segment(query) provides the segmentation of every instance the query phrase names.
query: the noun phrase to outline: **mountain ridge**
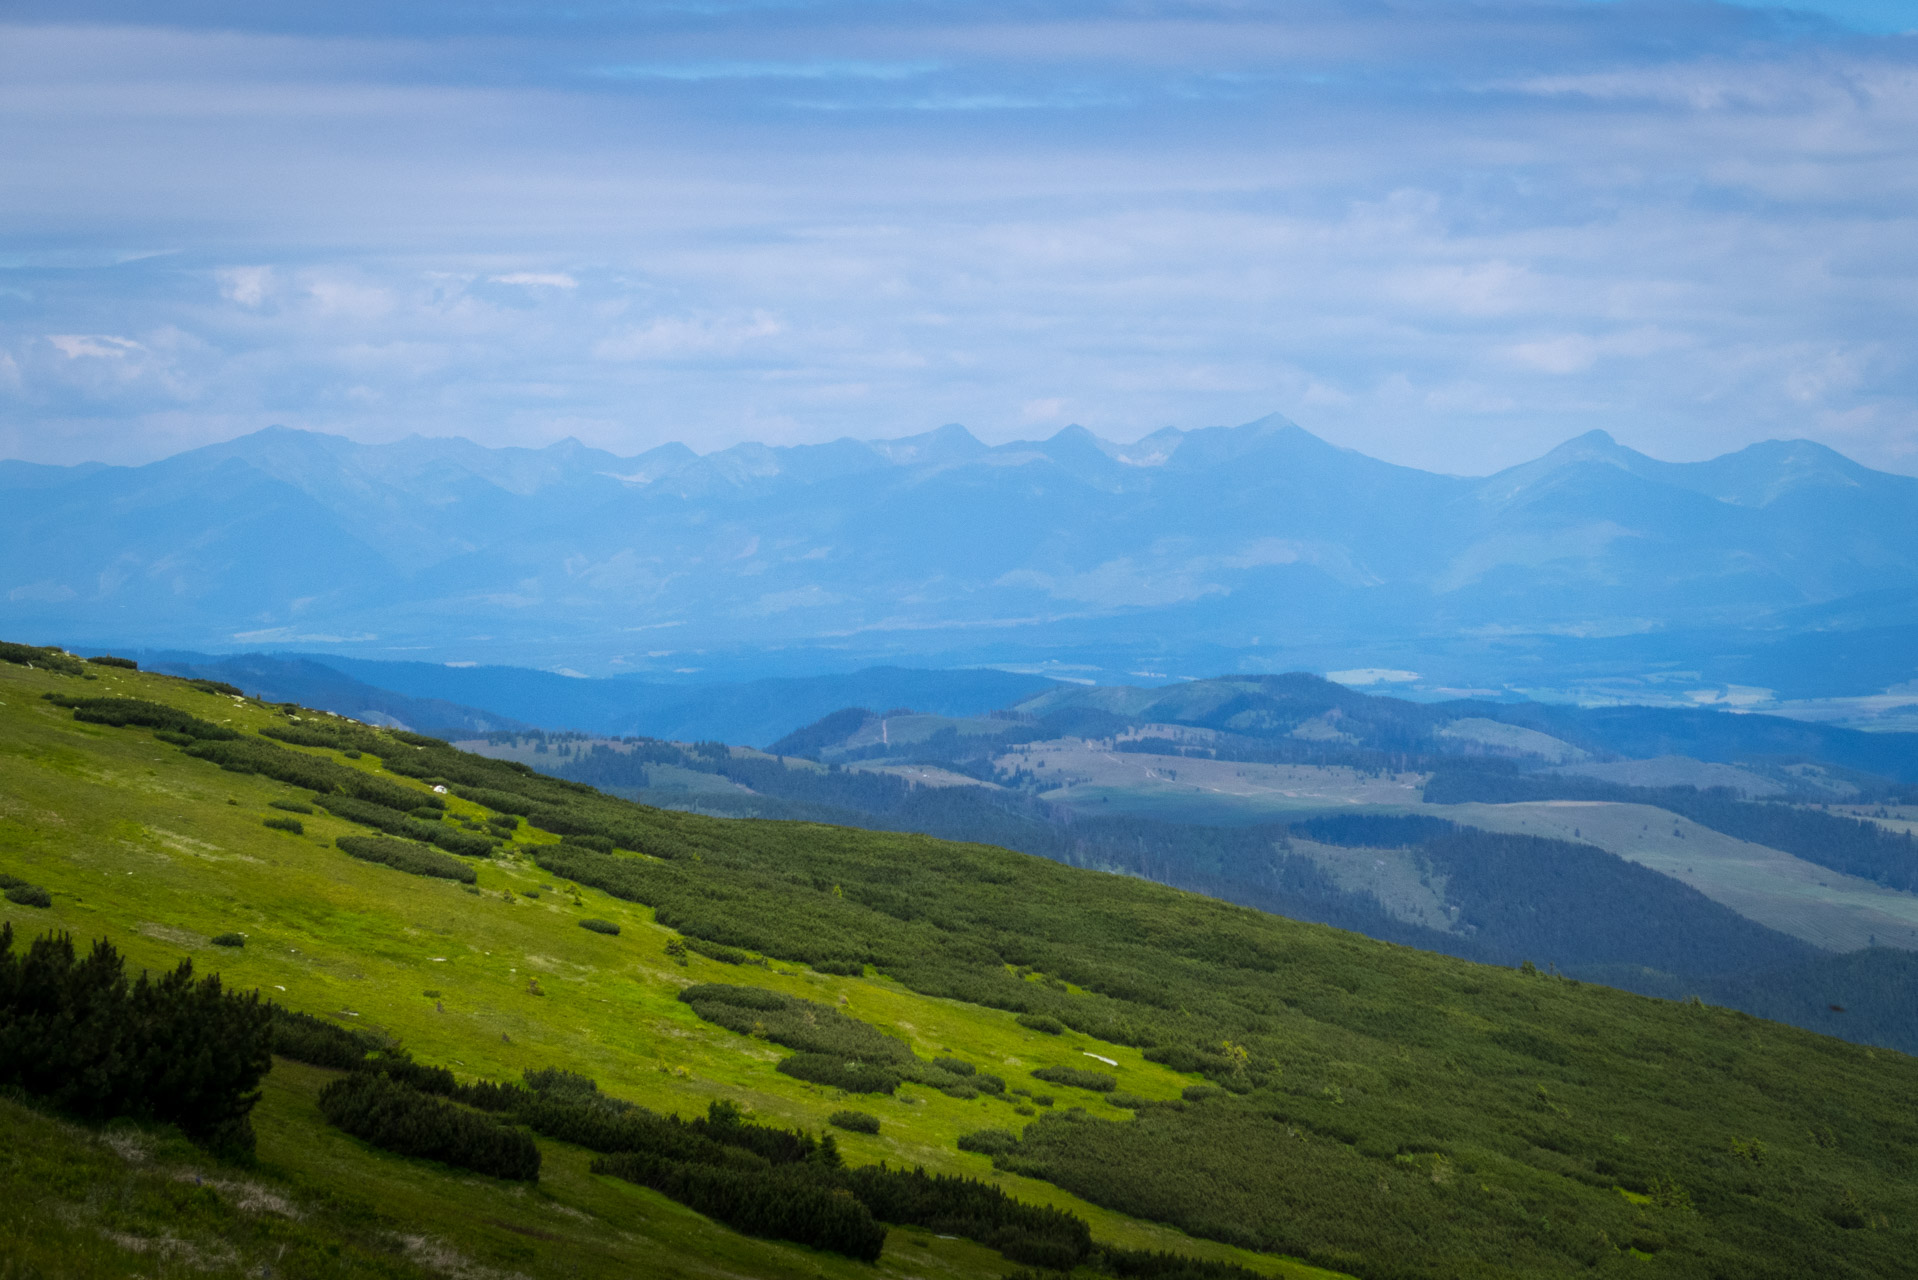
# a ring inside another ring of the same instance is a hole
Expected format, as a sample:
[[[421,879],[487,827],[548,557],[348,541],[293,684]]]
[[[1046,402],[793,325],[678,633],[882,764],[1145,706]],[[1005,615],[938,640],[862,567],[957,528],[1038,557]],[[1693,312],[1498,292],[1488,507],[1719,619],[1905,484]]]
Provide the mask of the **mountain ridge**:
[[[1708,462],[1662,463],[1595,432],[1491,477],[1446,476],[1373,459],[1273,415],[1236,427],[1165,429],[1125,446],[1072,426],[1046,440],[987,445],[956,424],[896,440],[738,446],[704,455],[670,444],[627,458],[567,440],[543,449],[490,449],[460,438],[412,437],[382,446],[278,427],[139,467],[0,468],[0,541],[11,553],[1,585],[16,632],[181,648],[335,645],[357,657],[409,654],[612,672],[705,666],[721,650],[832,654],[837,664],[1087,663],[1102,680],[1144,663],[1300,666],[1305,649],[1470,646],[1478,636],[1511,636],[1535,649],[1546,638],[1641,633],[1654,660],[1697,666],[1694,632],[1728,629],[1758,638],[1825,630],[1864,609],[1877,625],[1918,626],[1918,479],[1872,471],[1810,441],[1769,441]],[[1495,683],[1513,678],[1513,661],[1477,652],[1454,678]]]

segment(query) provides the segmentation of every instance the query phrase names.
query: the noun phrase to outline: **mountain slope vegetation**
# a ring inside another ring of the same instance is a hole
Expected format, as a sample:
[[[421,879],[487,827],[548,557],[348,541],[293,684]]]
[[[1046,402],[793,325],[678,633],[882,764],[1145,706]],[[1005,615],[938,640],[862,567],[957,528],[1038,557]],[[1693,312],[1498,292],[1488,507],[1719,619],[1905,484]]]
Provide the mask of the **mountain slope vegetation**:
[[[1001,1246],[917,1226],[912,1196],[866,1189],[881,1161],[989,1181],[1019,1202],[1076,1215],[1093,1241],[1303,1275],[1308,1266],[1361,1277],[1641,1274],[1770,1276],[1903,1274],[1912,1251],[1918,1062],[1702,1004],[1661,1002],[1525,969],[1473,964],[987,846],[795,822],[733,821],[647,808],[447,746],[120,668],[72,663],[70,671],[0,665],[1,870],[46,892],[48,907],[7,902],[4,918],[21,936],[53,927],[110,938],[143,965],[170,968],[184,952],[226,981],[342,1027],[396,1037],[478,1104],[554,1068],[593,1077],[605,1096],[664,1115],[720,1117],[734,1103],[758,1125],[810,1136],[848,1106],[880,1118],[878,1134],[838,1129],[850,1190],[893,1214],[877,1266],[904,1274],[997,1275]],[[339,1072],[279,1059],[264,1081],[257,1173],[212,1173],[283,1189],[393,1268],[454,1271],[437,1256],[534,1275],[660,1270],[852,1274],[866,1264],[730,1232],[667,1198],[705,1205],[720,1174],[640,1174],[553,1133],[531,1100],[503,1113],[538,1132],[541,1178],[532,1192],[383,1151],[324,1122],[319,1100]],[[312,803],[347,793],[418,801],[406,817],[488,839],[471,887],[349,857],[336,843],[374,830]],[[809,1080],[778,1068],[822,1048],[797,999],[892,1037],[893,1093]],[[149,728],[129,714],[85,720],[44,696],[141,699],[192,719]],[[89,1147],[86,1178],[137,1178]],[[65,1223],[115,1224],[52,1204],[44,1187],[34,1200]],[[14,1133],[44,1131],[38,1113],[7,1111]],[[30,1172],[17,1153],[0,1170],[22,1187]],[[302,806],[300,832],[263,825]],[[764,1007],[763,1029],[722,1010]],[[767,995],[702,996],[715,983]],[[442,1078],[396,1065],[394,1081]]]

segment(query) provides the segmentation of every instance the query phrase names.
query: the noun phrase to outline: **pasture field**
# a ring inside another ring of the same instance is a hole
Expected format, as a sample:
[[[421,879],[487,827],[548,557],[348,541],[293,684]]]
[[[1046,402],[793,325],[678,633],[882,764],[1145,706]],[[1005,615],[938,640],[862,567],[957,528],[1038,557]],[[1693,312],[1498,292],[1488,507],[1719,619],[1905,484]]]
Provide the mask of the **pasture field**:
[[[1425,776],[1411,773],[1380,776],[1343,766],[1273,765],[1110,750],[1100,741],[1068,738],[1022,745],[994,759],[994,767],[1005,772],[1027,770],[1048,787],[1041,798],[1106,815],[1126,814],[1218,822],[1277,821],[1302,811],[1361,805],[1417,806]]]
[[[1425,812],[1489,830],[1587,842],[1681,881],[1752,920],[1832,951],[1853,951],[1873,944],[1918,949],[1918,897],[1820,866],[1774,849],[1729,837],[1656,807],[1606,802],[1552,801],[1499,805],[1477,803],[1426,807]]]

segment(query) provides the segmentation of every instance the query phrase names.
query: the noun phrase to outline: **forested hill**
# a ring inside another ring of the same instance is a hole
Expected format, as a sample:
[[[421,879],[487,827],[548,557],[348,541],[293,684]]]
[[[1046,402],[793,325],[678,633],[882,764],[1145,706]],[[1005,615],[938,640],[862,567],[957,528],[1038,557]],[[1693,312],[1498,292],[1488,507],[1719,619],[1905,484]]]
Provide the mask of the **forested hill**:
[[[1103,1243],[1133,1223],[1167,1223],[1272,1269],[1283,1254],[1366,1280],[1635,1274],[1647,1261],[1676,1276],[1904,1276],[1917,1246],[1918,1062],[1699,1003],[1667,1003],[1524,968],[1475,964],[983,845],[792,822],[734,821],[652,809],[413,735],[389,733],[122,669],[75,663],[66,671],[0,665],[0,744],[11,763],[0,858],[50,906],[7,904],[15,930],[106,929],[158,959],[227,918],[244,920],[244,948],[200,958],[247,984],[282,983],[294,1009],[414,1026],[418,1050],[451,1073],[381,1058],[320,1098],[273,1113],[301,1147],[261,1143],[276,1162],[347,1141],[417,1146],[384,1116],[397,1107],[477,1135],[467,1147],[501,1173],[446,1178],[448,1197],[474,1197],[487,1177],[525,1177],[524,1146],[445,1109],[480,1108],[541,1135],[538,1154],[558,1171],[583,1144],[600,1143],[598,1213],[633,1179],[714,1216],[880,1258],[942,1184],[893,1184],[877,1165],[887,1151],[990,1177],[1029,1205],[1048,1195],[1103,1224],[1088,1232],[1033,1210],[952,1208],[953,1219],[1011,1257],[1079,1260],[1112,1276],[1175,1274]],[[882,1118],[878,1139],[845,1129],[846,1173],[811,1140],[743,1126],[736,1111],[678,1128],[616,1098],[636,1093],[657,1109],[697,1111],[730,1094],[804,1129],[847,1107]],[[591,1061],[617,1100],[602,1106],[577,1078],[500,1079],[514,1061],[532,1069]],[[750,1219],[738,1197],[757,1187],[795,1208]],[[381,1211],[438,1212],[425,1181]],[[881,1227],[819,1225],[857,1201]],[[520,1268],[558,1274],[531,1249]],[[698,1045],[697,1072],[672,1068]]]

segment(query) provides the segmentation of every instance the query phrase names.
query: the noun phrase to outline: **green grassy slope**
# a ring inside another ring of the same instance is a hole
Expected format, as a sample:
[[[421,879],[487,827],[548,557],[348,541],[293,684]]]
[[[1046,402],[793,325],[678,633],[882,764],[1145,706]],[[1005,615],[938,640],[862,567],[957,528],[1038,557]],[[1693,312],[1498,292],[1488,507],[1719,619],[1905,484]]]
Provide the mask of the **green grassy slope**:
[[[524,1069],[558,1065],[596,1076],[608,1093],[690,1116],[719,1096],[740,1101],[767,1120],[817,1131],[846,1100],[771,1070],[782,1052],[702,1022],[674,996],[692,981],[746,981],[830,1002],[907,1036],[923,1055],[953,1051],[1002,1071],[1084,1062],[1078,1043],[1021,1029],[1008,1013],[917,997],[890,982],[822,975],[788,965],[742,970],[693,955],[677,966],[651,913],[586,888],[576,896],[520,853],[482,864],[477,892],[348,858],[331,840],[365,830],[322,813],[302,816],[302,837],[262,827],[270,801],[303,795],[276,781],[219,771],[140,731],[78,723],[39,694],[146,697],[243,730],[283,720],[254,703],[202,693],[162,677],[100,669],[92,682],[0,664],[0,871],[53,890],[54,906],[41,910],[0,900],[0,917],[26,938],[53,927],[112,940],[138,965],[167,969],[185,954],[238,989],[258,988],[288,1007],[394,1033],[424,1061],[448,1064],[464,1077],[516,1079]],[[263,1178],[296,1206],[348,1201],[341,1225],[316,1228],[366,1255],[433,1251],[534,1276],[656,1274],[859,1275],[867,1268],[831,1255],[736,1235],[651,1192],[585,1173],[589,1152],[542,1140],[547,1170],[533,1192],[379,1153],[326,1127],[313,1101],[328,1072],[278,1061],[256,1116]],[[1100,1241],[1238,1260],[1275,1275],[1315,1275],[1311,1269],[1121,1217],[1036,1180],[993,1173],[985,1157],[957,1152],[958,1134],[1014,1120],[1009,1106],[908,1086],[895,1098],[855,1100],[884,1121],[880,1135],[838,1134],[850,1162],[885,1160],[996,1179],[1023,1200],[1060,1205],[1089,1219]],[[165,1216],[82,1217],[44,1274],[151,1274],[153,1250],[111,1248],[110,1237],[178,1233]],[[0,1185],[28,1197],[33,1221],[68,1221],[129,1173],[104,1171],[43,1190],[37,1140],[1,1144]],[[997,1276],[1010,1264],[973,1243],[895,1229],[880,1270],[918,1275]],[[115,1166],[112,1152],[14,1106],[0,1116],[0,1133],[61,1133],[83,1168]],[[1192,1082],[1131,1053],[1128,1086],[1164,1098]],[[214,1260],[225,1219],[216,1212],[186,1257]],[[617,938],[576,927],[591,916],[621,924]],[[236,1252],[235,1275],[279,1247]],[[228,930],[248,935],[239,952],[209,944]],[[378,759],[315,752],[377,773]],[[523,827],[515,847],[558,840]]]
[[[248,733],[280,719],[273,710],[149,676],[100,670],[96,681],[0,666],[0,869],[53,890],[51,909],[3,905],[17,932],[56,926],[115,939],[139,964],[170,965],[183,953],[295,1008],[392,1030],[425,1060],[494,1080],[552,1064],[594,1074],[609,1093],[686,1115],[726,1096],[777,1122],[815,1129],[847,1099],[773,1071],[784,1050],[704,1023],[673,995],[689,981],[751,982],[826,1002],[905,1037],[922,1057],[951,1052],[1061,1101],[1030,1116],[988,1096],[964,1101],[914,1085],[853,1103],[883,1119],[879,1136],[840,1135],[850,1161],[892,1160],[995,1178],[1015,1196],[1080,1212],[1101,1240],[1236,1260],[1277,1275],[1307,1272],[1284,1253],[1359,1276],[1647,1274],[1901,1276],[1917,1247],[1918,1062],[1727,1012],[1469,964],[987,847],[800,824],[725,821],[621,806],[623,824],[670,858],[559,852],[555,837],[523,827],[509,850],[481,865],[477,892],[346,858],[329,842],[360,829],[318,813],[299,837],[260,826],[286,785],[218,770],[139,730],[79,724],[40,693],[147,696]],[[585,1173],[586,1153],[543,1141],[548,1173],[526,1191],[371,1151],[320,1123],[312,1100],[325,1073],[281,1062],[259,1115],[261,1178],[308,1208],[299,1222],[404,1267],[455,1272],[434,1251],[528,1275],[613,1273],[854,1274],[859,1264],[726,1232],[655,1195]],[[91,1137],[61,1130],[103,1172],[60,1191],[0,1156],[0,1173],[83,1246],[129,1230],[81,1212],[120,1172]],[[976,1245],[895,1229],[879,1269],[917,1275],[997,1275],[1009,1265]],[[656,914],[681,930],[770,956],[766,968],[670,959]],[[1042,1066],[1093,1066],[1117,1076],[1126,1110],[1096,1093],[1031,1080]],[[954,1149],[958,1135],[983,1126],[1024,1130],[1024,1141],[992,1162]],[[872,977],[831,977],[796,962],[853,955],[873,962]],[[1077,1030],[1049,1036],[1014,1021],[1017,1009],[1051,1013]],[[205,946],[229,929],[249,935],[239,953]],[[11,1110],[0,1121],[15,1134],[48,1122]],[[1184,1104],[1179,1095],[1210,1078],[1228,1090]],[[576,927],[588,915],[621,924],[617,938]],[[372,772],[381,759],[312,751]],[[585,885],[575,896],[540,861]]]

